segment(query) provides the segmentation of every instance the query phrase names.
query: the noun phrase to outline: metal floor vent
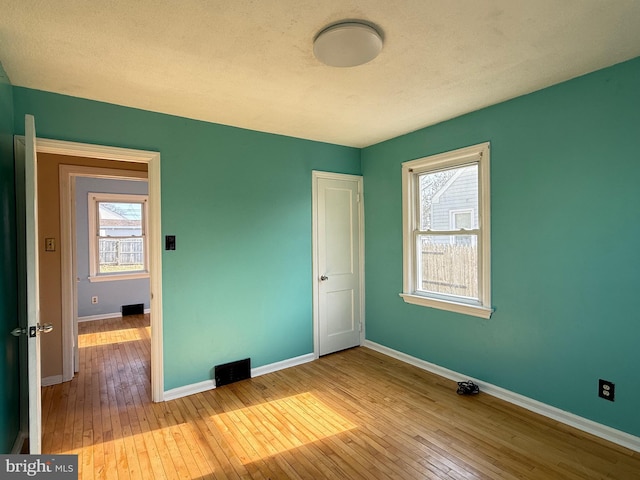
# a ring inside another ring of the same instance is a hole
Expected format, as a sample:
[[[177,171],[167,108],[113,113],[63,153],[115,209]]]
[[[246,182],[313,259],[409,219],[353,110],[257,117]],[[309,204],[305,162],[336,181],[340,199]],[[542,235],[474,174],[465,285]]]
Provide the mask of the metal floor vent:
[[[251,378],[251,373],[250,358],[220,365],[214,367],[215,383],[217,387],[233,383],[242,380]]]
[[[144,303],[139,303],[141,304],[122,305],[121,310],[122,308],[122,316],[144,314]]]

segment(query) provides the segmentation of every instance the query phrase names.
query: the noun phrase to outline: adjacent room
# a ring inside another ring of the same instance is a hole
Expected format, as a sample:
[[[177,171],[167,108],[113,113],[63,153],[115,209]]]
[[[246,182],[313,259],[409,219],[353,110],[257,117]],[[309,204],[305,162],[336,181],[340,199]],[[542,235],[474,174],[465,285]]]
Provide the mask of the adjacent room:
[[[0,344],[0,453],[78,455],[79,478],[416,478],[635,479],[640,471],[639,351],[640,325],[635,300],[640,283],[640,3],[631,0],[510,2],[506,0],[458,1],[216,1],[83,3],[0,0],[0,191],[1,227],[0,324],[7,334]]]

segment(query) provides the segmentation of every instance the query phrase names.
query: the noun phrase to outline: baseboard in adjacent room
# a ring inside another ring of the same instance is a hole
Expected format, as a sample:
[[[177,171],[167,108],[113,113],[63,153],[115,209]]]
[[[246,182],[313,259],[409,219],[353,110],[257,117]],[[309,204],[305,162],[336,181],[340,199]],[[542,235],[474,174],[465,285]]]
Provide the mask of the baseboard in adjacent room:
[[[41,386],[43,387],[50,386],[62,383],[63,381],[63,376],[61,375],[52,375],[54,376],[43,377],[41,380]]]
[[[363,346],[435,374],[454,381],[460,381],[471,380],[478,385],[483,392],[508,402],[575,428],[595,436],[640,453],[640,438],[630,434],[576,415],[505,389],[462,374],[406,354],[367,340]]]
[[[78,322],[83,322],[108,319],[122,317],[122,312],[116,312],[112,313],[94,315],[78,317]],[[144,313],[146,314],[150,313],[150,309],[144,309]]]
[[[313,361],[316,357],[311,353],[274,363],[251,369],[251,378],[256,377],[281,370]],[[164,401],[168,401],[214,389],[217,388],[213,379],[175,388],[164,392]]]

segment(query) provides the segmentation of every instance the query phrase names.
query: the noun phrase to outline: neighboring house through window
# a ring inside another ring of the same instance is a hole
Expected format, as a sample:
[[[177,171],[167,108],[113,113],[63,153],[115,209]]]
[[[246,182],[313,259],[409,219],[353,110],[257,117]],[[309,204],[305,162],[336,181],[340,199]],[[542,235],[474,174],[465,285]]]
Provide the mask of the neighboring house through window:
[[[467,209],[463,210],[450,210],[450,224],[451,230],[471,230],[475,224],[474,221],[474,215],[477,209]],[[452,238],[452,243],[460,245],[471,245],[474,241],[476,237],[465,235],[457,235]]]
[[[489,143],[477,145],[403,163],[403,240],[404,276],[402,297],[407,302],[488,318],[491,314],[490,285],[490,223]]]
[[[147,218],[147,195],[131,195],[104,193],[89,193],[89,224],[90,240],[89,244],[90,266],[90,282],[148,277]]]

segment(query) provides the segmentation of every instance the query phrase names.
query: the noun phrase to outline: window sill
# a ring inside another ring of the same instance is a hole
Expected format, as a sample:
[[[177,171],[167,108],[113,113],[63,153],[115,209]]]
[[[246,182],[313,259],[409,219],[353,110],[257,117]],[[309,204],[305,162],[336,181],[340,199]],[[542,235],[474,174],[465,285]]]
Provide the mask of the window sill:
[[[136,273],[118,274],[108,274],[97,276],[89,276],[88,279],[90,283],[99,282],[115,281],[124,280],[133,280],[138,279],[149,278],[150,274],[147,272],[134,272]]]
[[[489,319],[493,313],[493,309],[482,306],[465,304],[430,298],[412,294],[401,293],[400,295],[406,303],[422,306],[430,307],[453,312]]]

